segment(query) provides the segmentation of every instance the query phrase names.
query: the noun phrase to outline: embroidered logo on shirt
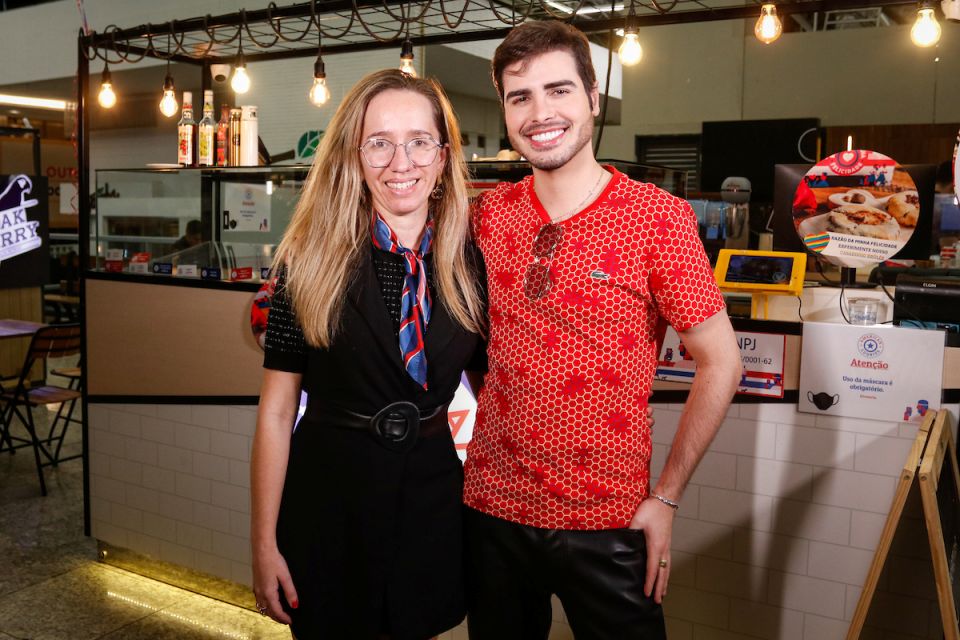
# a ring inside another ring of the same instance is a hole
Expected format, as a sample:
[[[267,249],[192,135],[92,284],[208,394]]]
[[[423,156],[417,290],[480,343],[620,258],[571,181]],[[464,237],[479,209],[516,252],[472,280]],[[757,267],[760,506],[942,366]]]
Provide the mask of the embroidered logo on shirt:
[[[590,272],[589,277],[599,280],[608,280],[610,277],[610,275],[599,269],[596,269]]]

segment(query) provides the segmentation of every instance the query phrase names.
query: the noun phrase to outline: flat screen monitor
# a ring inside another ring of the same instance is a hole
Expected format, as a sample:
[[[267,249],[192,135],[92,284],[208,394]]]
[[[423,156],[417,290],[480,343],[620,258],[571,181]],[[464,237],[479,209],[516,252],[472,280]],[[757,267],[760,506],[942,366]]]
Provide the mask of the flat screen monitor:
[[[774,236],[773,241],[775,250],[795,252],[808,252],[795,229],[792,212],[794,195],[800,182],[813,164],[777,164],[774,168],[774,209],[769,226]],[[933,243],[933,213],[936,166],[931,164],[909,164],[902,166],[911,177],[916,185],[920,202],[920,212],[916,228],[909,241],[891,259],[901,259],[926,260],[934,252]]]
[[[779,163],[802,162],[816,157],[819,120],[815,118],[705,122],[702,126],[700,190],[704,192],[720,192],[723,179],[732,176],[743,176],[751,181],[751,201],[755,203],[770,203],[773,198],[773,185],[771,167]]]

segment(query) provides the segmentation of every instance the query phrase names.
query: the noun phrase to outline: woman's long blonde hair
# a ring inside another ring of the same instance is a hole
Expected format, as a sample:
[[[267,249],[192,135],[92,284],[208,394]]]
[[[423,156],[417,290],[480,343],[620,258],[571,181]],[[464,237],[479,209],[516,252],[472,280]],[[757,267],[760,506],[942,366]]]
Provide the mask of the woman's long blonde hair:
[[[373,204],[363,177],[359,148],[367,107],[375,96],[387,90],[413,91],[427,98],[433,107],[436,126],[448,151],[442,175],[443,195],[439,201],[431,201],[435,233],[432,247],[434,271],[440,299],[452,317],[465,329],[479,333],[484,325],[477,275],[465,252],[469,233],[469,208],[466,184],[466,165],[462,156],[460,130],[450,102],[440,86],[434,80],[411,77],[393,68],[365,75],[348,93],[333,116],[321,141],[294,214],[274,257],[274,270],[286,264],[286,287],[307,342],[319,348],[329,347],[337,330],[346,291],[364,249],[368,248]]]

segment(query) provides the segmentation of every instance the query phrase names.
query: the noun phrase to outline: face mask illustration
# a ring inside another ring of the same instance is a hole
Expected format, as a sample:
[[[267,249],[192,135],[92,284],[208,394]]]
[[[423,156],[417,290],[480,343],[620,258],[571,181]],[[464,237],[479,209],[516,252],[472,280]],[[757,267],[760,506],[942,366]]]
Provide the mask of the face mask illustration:
[[[820,392],[815,394],[811,391],[808,391],[807,396],[808,400],[816,406],[819,410],[824,411],[839,402],[839,395],[835,394],[832,396],[825,392]]]

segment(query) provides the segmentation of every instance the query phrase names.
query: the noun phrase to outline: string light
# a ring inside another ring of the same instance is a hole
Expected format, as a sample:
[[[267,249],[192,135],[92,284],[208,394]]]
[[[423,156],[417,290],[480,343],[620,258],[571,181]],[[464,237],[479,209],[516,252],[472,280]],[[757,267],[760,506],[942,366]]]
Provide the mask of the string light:
[[[414,64],[414,55],[412,42],[408,39],[405,39],[402,45],[399,70],[408,76],[417,77],[417,73]]]
[[[638,28],[633,3],[631,2],[624,29],[623,40],[618,50],[618,57],[622,65],[627,66],[632,66],[638,64],[641,60],[643,55],[643,51],[638,38]]]
[[[918,9],[917,18],[911,29],[911,39],[916,46],[923,47],[929,47],[937,44],[941,38],[942,30],[940,25],[936,18],[933,6],[926,2],[922,2]]]
[[[327,103],[330,98],[330,92],[326,82],[326,77],[324,63],[319,53],[314,65],[314,78],[312,86],[309,92],[309,99],[315,106],[320,107]]]
[[[775,3],[764,3],[761,8],[760,16],[756,22],[754,31],[756,38],[765,44],[769,44],[775,41],[781,36],[783,29],[782,23],[777,13]]]
[[[250,90],[251,83],[250,78],[246,70],[246,66],[242,46],[242,38],[239,43],[237,60],[231,80],[231,87],[236,94],[243,94]]]
[[[105,63],[101,78],[101,83],[98,95],[98,101],[101,107],[106,109],[110,109],[116,105],[117,97],[112,87],[112,81],[110,72],[106,63]]]
[[[310,100],[316,107],[321,107],[329,101],[330,97],[330,92],[326,82],[326,76],[324,63],[322,59],[322,30],[318,28],[318,45],[317,58],[314,64],[314,74],[312,86],[308,94]]]
[[[163,95],[159,104],[159,108],[161,112],[165,117],[170,118],[177,114],[179,107],[176,99],[175,92],[174,81],[169,68],[169,61],[168,59],[167,70],[163,86]]]

